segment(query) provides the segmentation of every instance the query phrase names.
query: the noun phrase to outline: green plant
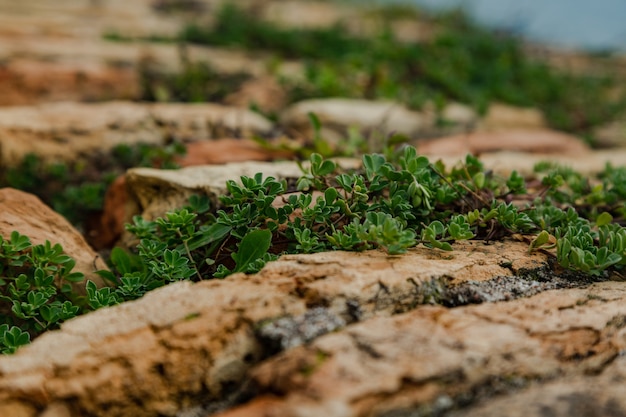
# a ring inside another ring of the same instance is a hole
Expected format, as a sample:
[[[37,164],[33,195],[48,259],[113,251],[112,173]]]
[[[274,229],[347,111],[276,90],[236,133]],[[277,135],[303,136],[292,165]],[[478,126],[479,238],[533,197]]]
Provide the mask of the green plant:
[[[174,158],[185,153],[185,146],[177,141],[163,146],[157,146],[140,143],[133,145],[120,144],[107,153],[96,153],[86,159],[79,158],[71,162],[48,162],[33,154],[27,154],[17,165],[0,167],[0,187],[11,187],[35,194],[56,211],[64,216],[80,230],[87,231],[90,219],[100,214],[103,207],[106,190],[115,178],[129,168],[139,166],[150,166],[162,168],[178,168]]]
[[[257,175],[227,182],[228,194],[220,198],[223,207],[215,215],[207,214],[200,220],[184,209],[150,223],[139,218],[128,228],[140,237],[139,255],[147,259],[146,246],[159,254],[177,247],[196,273],[181,274],[198,278],[223,277],[232,272],[253,272],[278,253],[313,252],[336,249],[357,250],[380,248],[391,254],[398,254],[419,243],[436,249],[451,250],[453,241],[477,238],[491,240],[518,234],[533,236],[530,250],[546,250],[558,247],[555,255],[562,266],[597,275],[611,267],[623,265],[624,251],[621,241],[624,231],[619,225],[607,221],[608,212],[595,217],[595,224],[579,216],[573,208],[564,210],[554,205],[566,201],[573,205],[582,195],[575,181],[569,184],[580,193],[569,194],[561,188],[564,182],[555,179],[564,168],[556,167],[544,177],[544,186],[531,195],[524,180],[516,171],[505,179],[486,172],[478,159],[468,156],[464,164],[447,171],[441,163],[433,164],[411,147],[406,147],[390,161],[380,154],[363,155],[363,171],[339,172],[334,162],[314,153],[296,184],[297,192],[287,192],[286,182]],[[514,195],[533,201],[526,206],[514,205],[508,201]],[[608,166],[603,176],[619,180],[623,174]],[[615,203],[623,200],[612,194],[597,203],[609,200]],[[614,190],[612,182],[606,179],[603,188]],[[577,248],[574,255],[565,255],[569,247]],[[186,241],[195,243],[183,250]],[[314,199],[314,191],[322,194]]]
[[[223,100],[229,94],[236,90],[245,81],[250,77],[245,73],[223,74],[216,71],[208,64],[204,62],[192,62],[182,58],[183,70],[177,73],[164,73],[158,68],[144,64],[140,66],[140,80],[142,89],[141,98],[147,101],[170,102],[207,102]]]
[[[151,167],[163,169],[175,169],[180,167],[176,162],[176,158],[185,155],[186,151],[185,145],[178,141],[172,141],[165,145],[161,146],[142,143],[137,143],[132,145],[124,144],[116,145],[111,151],[109,158],[113,166],[112,168],[124,170],[134,167]]]
[[[193,43],[243,48],[254,51],[265,50],[282,59],[300,59],[306,64],[304,77],[282,79],[292,102],[314,97],[384,98],[396,100],[418,109],[429,101],[441,108],[447,101],[454,100],[471,104],[481,113],[491,101],[501,101],[520,106],[533,106],[541,109],[553,127],[589,136],[593,127],[612,119],[626,108],[626,97],[623,92],[618,94],[619,79],[606,73],[575,75],[555,70],[528,57],[521,40],[479,27],[460,11],[429,16],[429,21],[441,27],[431,40],[417,43],[397,40],[392,31],[398,6],[389,6],[386,10],[376,10],[384,29],[368,37],[356,36],[341,24],[325,29],[284,28],[260,18],[230,2],[217,12],[213,27],[190,25],[180,32],[180,40]],[[403,12],[404,19],[412,14]]]
[[[419,244],[438,250],[451,251],[455,241],[471,239],[492,240],[515,236],[529,241],[529,251],[543,251],[553,256],[561,267],[600,277],[613,273],[620,274],[626,265],[626,236],[622,188],[623,170],[608,166],[597,180],[586,178],[566,168],[545,164],[538,166],[539,176],[528,183],[515,171],[506,179],[486,171],[478,159],[469,155],[463,163],[448,169],[440,162],[432,163],[409,146],[392,153],[390,160],[379,154],[363,155],[361,170],[341,170],[335,162],[314,153],[301,167],[304,172],[292,187],[285,181],[259,174],[226,183],[228,193],[219,198],[219,208],[212,207],[207,196],[192,196],[187,206],[150,221],[137,216],[127,228],[137,237],[138,243],[132,254],[116,247],[110,255],[111,271],[99,271],[100,275],[111,283],[111,287],[99,288],[92,282],[86,282],[86,297],[78,297],[69,283],[83,280],[82,274],[71,273],[74,262],[62,253],[62,247],[48,243],[33,246],[27,238],[14,231],[9,240],[0,238],[0,297],[10,306],[0,312],[0,350],[11,353],[38,334],[80,313],[139,298],[149,291],[176,281],[224,278],[233,273],[254,273],[281,254],[342,250],[359,251],[378,248],[394,257]],[[591,214],[588,219],[580,212]]]
[[[71,272],[76,262],[63,253],[63,248],[59,244],[53,245],[48,241],[38,245],[32,245],[29,238],[13,231],[9,239],[0,238],[0,298],[3,302],[3,306],[0,310],[0,352],[12,353],[21,345],[28,343],[31,338],[47,330],[57,328],[62,322],[79,314],[84,309],[80,299],[73,291],[71,284],[81,282],[84,278],[83,273]]]

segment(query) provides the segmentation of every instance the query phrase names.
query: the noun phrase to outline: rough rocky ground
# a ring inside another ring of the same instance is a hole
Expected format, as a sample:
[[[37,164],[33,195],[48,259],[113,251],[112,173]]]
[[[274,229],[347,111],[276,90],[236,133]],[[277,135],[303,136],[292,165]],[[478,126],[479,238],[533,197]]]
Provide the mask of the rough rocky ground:
[[[624,355],[626,347],[626,285],[619,281],[591,282],[587,277],[554,272],[548,255],[528,252],[527,243],[511,241],[457,243],[452,253],[418,247],[401,256],[388,256],[379,251],[284,256],[253,276],[238,274],[225,280],[175,284],[152,292],[144,298],[69,321],[12,356],[0,356],[0,417],[146,416],[202,417],[207,416],[619,416],[626,415]],[[110,195],[105,228],[116,229],[133,214],[155,217],[198,190],[214,196],[223,191],[223,180],[258,171],[291,178],[299,173],[294,164],[229,164],[223,167],[191,166],[247,159],[268,160],[291,155],[273,153],[248,140],[254,134],[271,136],[277,129],[306,136],[306,111],[314,110],[321,116],[328,139],[339,138],[355,123],[362,129],[401,129],[414,137],[431,136],[438,129],[430,112],[413,112],[395,103],[339,100],[313,100],[282,109],[275,84],[260,82],[234,93],[228,105],[151,104],[134,102],[139,96],[137,68],[145,62],[175,71],[180,64],[177,46],[144,42],[114,43],[102,40],[103,33],[117,33],[139,37],[175,33],[190,13],[167,16],[158,11],[169,2],[100,0],[28,1],[0,1],[0,164],[13,164],[30,150],[49,160],[81,158],[119,143],[143,142],[163,144],[173,137],[192,143],[182,171],[132,169]],[[488,167],[501,172],[529,172],[534,162],[548,158],[593,174],[607,163],[626,164],[625,150],[592,151],[573,136],[549,130],[539,112],[494,104],[482,119],[464,105],[450,104],[445,117],[455,122],[454,136],[418,143],[420,151],[453,162],[469,151],[479,153]],[[0,234],[16,229],[38,242],[49,238],[61,243],[78,261],[77,268],[93,278],[94,269],[103,267],[96,254],[72,227],[33,196],[5,188],[0,191]],[[326,2],[269,1],[256,3],[265,18],[311,26],[355,13],[353,9],[332,7]],[[208,59],[221,71],[236,72],[244,68],[265,81],[268,74],[264,60],[241,52],[208,48],[188,48],[192,59]],[[246,109],[250,97],[281,110],[278,124]],[[194,18],[209,20],[219,1],[192,1]],[[427,37],[432,28],[408,22],[398,27],[404,37]],[[300,65],[289,61],[280,70],[297,74]],[[616,144],[623,135],[618,125],[611,137]],[[352,30],[368,30],[364,22]],[[457,135],[470,129],[473,135]]]

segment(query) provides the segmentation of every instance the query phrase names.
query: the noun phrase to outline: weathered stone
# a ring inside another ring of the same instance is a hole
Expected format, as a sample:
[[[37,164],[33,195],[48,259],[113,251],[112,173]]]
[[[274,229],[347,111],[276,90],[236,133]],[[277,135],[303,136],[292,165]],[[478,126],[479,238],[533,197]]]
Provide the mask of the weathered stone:
[[[468,154],[480,155],[491,152],[502,151],[508,151],[547,155],[562,155],[581,156],[590,154],[590,148],[575,136],[555,131],[534,129],[530,130],[509,130],[497,132],[483,132],[479,131],[460,135],[418,142],[417,146],[420,153],[431,155],[457,155],[462,156]]]
[[[71,226],[67,220],[44,204],[36,196],[17,190],[9,188],[1,188],[0,193],[0,235],[5,239],[9,239],[12,232],[17,230],[20,234],[28,236],[33,244],[42,244],[47,240],[54,244],[58,243],[62,245],[65,253],[76,260],[74,271],[85,273],[85,278],[93,281],[100,286],[104,284],[102,278],[94,271],[108,268],[105,263],[89,246],[81,234]],[[84,283],[74,283],[74,287],[77,292],[84,293]]]
[[[334,252],[309,255],[289,255],[269,264],[259,274],[248,276],[239,273],[224,280],[207,281],[195,284],[181,282],[153,291],[140,300],[101,310],[64,323],[60,331],[46,333],[13,356],[0,357],[0,405],[12,401],[43,407],[53,403],[66,404],[75,416],[126,416],[175,415],[176,411],[221,400],[242,386],[250,367],[276,351],[276,343],[263,343],[272,330],[286,321],[297,324],[289,329],[283,325],[279,339],[291,345],[312,339],[334,329],[341,330],[342,322],[364,321],[412,310],[421,304],[443,299],[448,286],[468,280],[488,280],[494,277],[519,273],[523,279],[524,270],[536,271],[547,267],[547,256],[540,254],[528,256],[526,244],[516,242],[496,243],[488,246],[476,241],[455,245],[456,251],[451,253],[419,247],[402,256],[389,256],[380,251],[357,253]],[[474,314],[467,332],[480,331],[479,345],[487,352],[489,328],[483,332],[477,327],[481,320]],[[405,325],[407,333],[431,337],[435,324],[426,327]],[[328,322],[318,322],[319,315],[335,318]],[[439,307],[422,311],[448,311]],[[455,357],[461,361],[463,349]],[[510,344],[499,347],[503,352]]]
[[[131,189],[129,193],[126,175],[118,177],[109,187],[105,196],[103,211],[98,226],[91,230],[88,239],[94,248],[99,249],[110,248],[121,238],[125,229],[124,224],[131,222],[133,216],[142,213],[147,217],[161,216],[167,211],[186,205],[189,196],[196,193],[209,194],[217,203],[217,196],[224,193],[226,179],[238,180],[241,175],[253,175],[252,170],[240,171],[237,165],[230,165],[222,168],[215,166],[207,170],[200,167],[201,175],[194,174],[197,170],[168,171],[156,170],[133,170],[130,174]],[[291,157],[290,152],[265,149],[254,141],[243,139],[218,139],[213,140],[194,142],[187,144],[186,154],[176,159],[177,163],[183,167],[189,167],[210,164],[224,164],[239,161],[264,161]],[[203,185],[196,184],[190,188],[183,184],[185,175],[193,175],[207,182]],[[292,164],[284,174],[296,174]],[[271,170],[271,175],[282,176],[282,172]],[[162,191],[162,194],[154,194],[154,187]],[[269,165],[256,166],[266,171]],[[150,194],[150,198],[144,198],[145,193]],[[210,174],[205,178],[204,173]],[[167,201],[163,200],[167,195]]]
[[[65,404],[61,403],[53,403],[46,407],[46,408],[38,417],[71,417],[72,415],[71,409]]]
[[[230,163],[222,165],[193,166],[174,171],[145,168],[138,168],[130,169],[126,175],[131,197],[139,202],[140,212],[146,218],[158,217],[173,209],[187,205],[188,197],[194,194],[203,194],[209,196],[215,207],[219,205],[218,196],[227,192],[226,184],[228,180],[238,180],[242,176],[252,177],[257,173],[262,173],[265,178],[270,176],[279,179],[297,178],[303,174],[297,163],[288,161],[271,163],[247,161],[249,162]],[[346,159],[339,161],[339,165],[348,168],[358,165],[358,161]]]
[[[44,1],[35,0],[20,4],[7,0],[1,0],[0,5],[0,58],[2,62],[0,90],[0,105],[17,105],[34,104],[43,101],[75,100],[86,101],[120,99],[136,99],[140,96],[137,63],[146,47],[141,45],[126,45],[103,41],[102,36],[106,33],[115,33],[127,36],[150,36],[158,33],[163,36],[175,36],[183,22],[178,16],[166,16],[156,13],[149,1],[124,2],[115,0],[101,1],[83,1],[59,0],[52,9]]]
[[[626,147],[626,120],[619,120],[598,127],[594,129],[592,135],[595,145],[602,148]]]
[[[224,136],[234,132],[240,135],[265,134],[274,126],[268,119],[253,111],[211,103],[193,104],[167,104],[159,103],[151,106],[150,111],[154,119],[159,123],[173,130],[172,134],[180,139],[203,139]]]
[[[208,140],[189,143],[186,146],[186,153],[183,157],[176,158],[176,162],[182,167],[222,164],[237,162],[254,161],[270,161],[278,159],[294,159],[293,152],[269,149],[250,139],[225,139]]]
[[[49,104],[38,107],[12,107],[0,109],[0,158],[3,164],[18,164],[27,153],[35,153],[44,160],[69,161],[75,160],[81,155],[88,155],[97,151],[107,151],[117,144],[142,142],[156,144],[163,144],[165,139],[146,108],[140,105],[130,103],[114,102],[99,104],[79,104],[66,102]]]
[[[341,332],[320,337],[310,344],[289,350],[267,361],[251,372],[258,390],[269,395],[240,408],[219,415],[225,417],[294,415],[357,416],[423,415],[440,414],[459,405],[474,402],[478,396],[487,397],[516,390],[538,379],[560,379],[561,386],[570,387],[571,396],[561,399],[557,390],[546,393],[539,389],[517,401],[517,412],[509,412],[512,404],[504,398],[486,414],[479,410],[471,415],[525,415],[527,401],[545,400],[534,407],[537,417],[541,409],[581,403],[572,399],[582,390],[583,384],[570,385],[571,377],[606,371],[624,348],[625,287],[622,282],[597,283],[588,288],[545,292],[537,296],[504,303],[469,306],[450,310],[440,307],[422,307],[410,312],[390,317],[381,317],[348,327]],[[620,410],[625,402],[617,389],[610,394],[588,395],[583,397],[610,409],[612,399],[619,397]],[[580,415],[561,412],[553,415]],[[272,395],[280,395],[279,401]]]
[[[582,416],[626,416],[626,400],[623,395],[624,383],[626,376],[626,361],[621,354],[598,375],[577,376],[544,383],[540,382],[528,383],[529,387],[492,398],[487,398],[475,405],[450,414],[450,417],[496,417],[504,415],[514,417],[542,417],[546,416],[557,417]]]
[[[38,414],[36,408],[30,405],[17,401],[8,401],[0,403],[0,415],[4,416],[19,417],[34,417]]]
[[[11,39],[0,45],[0,58],[3,64],[0,68],[1,91],[0,105],[28,105],[66,100],[90,102],[108,100],[142,99],[140,72],[147,70],[156,74],[180,73],[184,68],[183,54],[189,62],[204,62],[220,74],[248,74],[259,78],[267,77],[268,70],[261,60],[245,52],[208,47],[192,46],[181,47],[173,44],[121,43],[102,41],[100,34],[97,39],[46,38],[44,43],[37,37],[21,39],[17,42]],[[302,64],[286,62],[276,66],[275,75],[288,74],[294,78],[302,74]]]
[[[342,21],[358,18],[358,11],[353,8],[321,1],[305,1],[282,0],[269,2],[263,9],[261,17],[267,21],[287,27],[310,28],[328,28]]]
[[[531,175],[534,171],[534,166],[537,162],[544,161],[549,161],[574,168],[577,171],[587,175],[597,174],[605,169],[607,163],[617,166],[626,166],[626,151],[621,150],[585,152],[577,155],[569,154],[541,154],[535,155],[522,152],[500,152],[486,153],[480,156],[480,160],[488,167],[496,172],[505,175],[509,175],[514,169],[525,175]],[[442,159],[448,163],[453,164],[459,161],[459,156],[443,156]]]
[[[547,124],[542,113],[538,110],[533,108],[524,108],[512,106],[502,103],[494,103],[489,106],[487,113],[480,123],[480,129],[489,131],[513,129],[519,129],[523,130],[532,129],[543,129],[547,128]]]
[[[339,98],[316,99],[301,101],[285,109],[280,117],[281,123],[294,128],[306,128],[310,127],[309,113],[314,113],[325,127],[337,129],[343,131],[350,127],[355,127],[368,131],[377,130],[383,132],[395,132],[410,135],[416,135],[423,131],[431,128],[434,123],[433,115],[413,111],[398,103],[383,101],[374,101]]]
[[[116,100],[136,99],[140,97],[138,74],[136,68],[128,65],[118,65],[103,60],[94,62],[63,62],[29,58],[15,58],[10,60],[5,58],[6,63],[0,67],[0,105],[31,105],[48,101],[62,101],[66,100],[83,101]]]
[[[174,36],[183,21],[176,16],[167,16],[159,13],[152,6],[153,1],[145,0],[140,0],[130,3],[117,0],[80,2],[68,0],[61,0],[57,2],[55,8],[49,8],[47,2],[40,0],[30,1],[26,4],[17,5],[9,0],[2,0],[0,4],[0,19],[1,35],[18,39],[42,36],[53,38],[99,38],[107,31],[111,32],[122,33],[129,36],[141,36],[146,37],[159,33],[163,35]]]
[[[252,105],[256,106],[264,112],[276,112],[282,109],[287,104],[287,95],[285,90],[278,82],[275,78],[269,76],[257,78],[244,82],[239,88],[239,90],[230,94],[224,99],[224,103],[230,105],[248,108]]]
[[[121,175],[110,184],[105,194],[102,213],[97,224],[91,229],[86,237],[88,241],[94,249],[99,250],[112,248],[122,235],[125,229],[125,224],[129,222],[135,214],[141,212],[135,199],[131,198],[128,191],[125,175]]]
[[[464,127],[470,127],[474,125],[478,120],[478,116],[475,110],[471,107],[461,103],[453,102],[446,105],[441,112],[441,116],[445,121],[460,125]]]
[[[126,102],[111,102],[95,104],[81,104],[65,102],[36,106],[0,108],[0,162],[8,165],[17,163],[28,153],[35,153],[45,160],[69,161],[98,152],[106,152],[116,145],[123,144],[144,143],[160,145],[172,137],[181,140],[212,138],[216,133],[236,132],[240,134],[264,133],[273,127],[270,121],[248,110],[208,103],[204,104],[159,104],[149,105]]]
[[[275,350],[280,351],[295,347],[309,342],[322,335],[344,327],[346,323],[344,319],[334,314],[324,307],[314,307],[301,316],[292,317],[290,316],[277,319],[261,325],[257,333],[263,342],[271,351],[273,346],[275,346]]]

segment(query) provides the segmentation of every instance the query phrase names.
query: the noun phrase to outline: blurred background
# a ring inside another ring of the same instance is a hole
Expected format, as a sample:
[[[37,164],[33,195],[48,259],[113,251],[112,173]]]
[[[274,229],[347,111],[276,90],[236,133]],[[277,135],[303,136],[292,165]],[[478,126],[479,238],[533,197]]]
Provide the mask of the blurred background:
[[[0,0],[0,184],[33,192],[91,236],[92,224],[100,225],[106,191],[130,166],[170,167],[248,159],[307,158],[313,151],[328,156],[355,156],[370,152],[392,152],[408,142],[425,154],[481,154],[498,151],[535,152],[555,156],[604,149],[626,148],[626,91],[625,0],[403,0]],[[94,234],[93,246],[106,245],[102,231]]]
[[[513,0],[404,0],[403,4],[412,4],[432,10],[441,10],[460,7],[481,23],[522,35],[533,41],[549,43],[557,46],[571,48],[582,48],[595,51],[617,50],[626,52],[626,2],[621,0],[598,0],[593,2],[585,0],[527,0],[523,1]],[[381,4],[390,4],[390,0],[381,2]],[[396,0],[396,4],[402,3]]]

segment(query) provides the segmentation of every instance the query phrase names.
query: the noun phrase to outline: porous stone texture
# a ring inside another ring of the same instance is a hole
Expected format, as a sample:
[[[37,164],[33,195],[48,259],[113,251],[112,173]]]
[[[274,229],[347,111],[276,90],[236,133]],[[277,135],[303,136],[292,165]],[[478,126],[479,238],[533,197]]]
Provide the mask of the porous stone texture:
[[[606,168],[607,163],[617,167],[626,165],[626,150],[621,149],[619,150],[612,150],[585,152],[576,155],[566,154],[533,154],[526,152],[501,151],[482,154],[479,159],[483,162],[485,166],[494,171],[503,175],[508,175],[514,170],[516,170],[524,175],[533,175],[535,164],[542,161],[548,161],[572,168],[579,172],[589,175],[598,174]],[[465,158],[458,155],[441,155],[431,154],[430,157],[434,160],[440,158],[451,166]]]
[[[517,130],[540,129],[544,129],[548,127],[544,117],[540,110],[533,108],[525,108],[517,107],[502,103],[492,103],[489,107],[487,112],[479,124],[481,130],[488,131],[499,131],[511,129]]]
[[[130,196],[139,203],[139,214],[150,219],[164,215],[168,211],[186,205],[191,194],[201,194],[206,195],[212,200],[214,207],[219,206],[218,196],[227,192],[226,184],[228,180],[238,181],[241,176],[253,177],[256,173],[262,173],[263,178],[272,177],[279,179],[297,179],[302,175],[302,171],[296,162],[289,161],[275,162],[266,162],[248,161],[218,165],[212,165],[192,166],[178,170],[161,170],[149,168],[135,168],[128,170],[126,177]],[[339,166],[346,168],[352,168],[359,165],[358,161],[350,159],[337,159]],[[309,165],[304,162],[303,167]]]
[[[53,244],[60,243],[65,253],[76,260],[74,271],[84,273],[86,278],[93,281],[100,286],[104,284],[102,278],[94,271],[108,268],[105,263],[99,256],[87,243],[81,234],[63,217],[44,204],[41,200],[34,195],[10,188],[0,188],[0,236],[8,240],[13,231],[17,231],[21,234],[28,236],[34,245],[43,244],[47,240]],[[85,292],[84,283],[72,283],[74,289],[81,294]]]
[[[222,417],[265,416],[379,416],[444,415],[448,411],[474,403],[480,398],[489,399],[484,406],[469,412],[464,409],[449,415],[460,416],[545,416],[547,411],[556,416],[587,415],[622,415],[626,402],[619,388],[623,389],[623,361],[620,354],[626,346],[624,297],[626,292],[622,282],[596,283],[588,288],[544,292],[534,297],[502,303],[447,309],[438,306],[424,307],[391,317],[379,317],[349,327],[339,333],[322,336],[310,344],[286,351],[258,366],[251,372],[259,397],[245,406],[218,415]],[[588,377],[599,373],[606,373],[607,377]],[[540,381],[560,381],[544,386]],[[539,385],[524,392],[524,386]],[[583,411],[596,409],[596,413],[589,414]],[[584,388],[593,382],[594,389]],[[611,410],[619,414],[604,413]]]
[[[465,409],[450,413],[449,417],[495,417],[504,415],[514,417],[536,417],[551,416],[558,417],[581,416],[626,416],[626,402],[623,397],[624,383],[626,379],[626,361],[622,353],[614,358],[613,362],[597,375],[580,376],[548,382],[529,382],[528,388],[503,396],[483,400]]]
[[[442,155],[454,155],[463,156],[467,154],[481,155],[490,152],[505,151],[547,155],[563,155],[578,156],[590,153],[590,148],[578,137],[549,129],[517,130],[512,129],[498,132],[489,132],[479,131],[417,142],[416,145],[420,153]]]
[[[502,242],[459,242],[452,253],[418,247],[401,256],[389,256],[380,251],[284,256],[253,276],[238,274],[223,280],[177,283],[150,293],[142,299],[66,321],[61,330],[46,333],[13,356],[0,356],[0,417],[145,417],[266,416],[530,416],[626,416],[624,395],[626,336],[626,288],[623,282],[589,283],[589,278],[554,270],[552,257],[542,252],[528,254],[528,244],[509,240]],[[68,161],[106,151],[117,144],[142,142],[160,145],[173,138],[190,144],[187,157],[178,160],[184,165],[286,157],[239,138],[311,135],[310,110],[322,119],[324,139],[344,140],[346,131],[355,126],[368,140],[396,131],[417,138],[472,132],[421,150],[451,166],[470,152],[479,153],[486,166],[503,175],[515,170],[530,175],[537,160],[552,160],[588,174],[600,172],[607,162],[626,166],[625,151],[590,152],[584,145],[548,130],[541,111],[494,104],[482,119],[468,106],[449,102],[438,115],[432,105],[416,112],[397,103],[338,99],[305,101],[280,114],[288,98],[276,78],[302,79],[304,72],[301,62],[278,62],[265,53],[140,41],[152,35],[175,36],[188,20],[209,25],[224,0],[57,0],[0,0],[0,105],[21,106],[0,109],[0,165],[15,164],[29,151],[47,160]],[[110,189],[103,226],[111,235],[97,237],[106,249],[134,213],[153,218],[182,205],[190,194],[205,193],[217,204],[227,181],[258,172],[290,180],[302,174],[294,163],[274,164],[246,163],[170,170],[134,169]],[[11,189],[0,190],[0,236],[17,229],[38,244],[47,239],[61,243],[87,277],[101,284],[94,270],[106,267],[71,226],[32,196]],[[158,75],[180,73],[189,62],[204,62],[221,74],[246,73],[251,77],[223,100],[229,106],[131,103],[141,98],[140,71]],[[326,2],[238,0],[237,5],[254,9],[256,16],[290,27],[323,27],[342,21],[352,33],[376,33],[386,25],[348,6],[335,9]],[[400,39],[412,42],[432,38],[437,24],[408,18],[386,26]],[[617,122],[594,132],[606,146],[621,143],[624,127]],[[252,103],[279,116],[285,130],[247,109]],[[133,38],[126,43],[102,39],[104,35]],[[345,168],[356,167],[359,161],[340,161]],[[97,102],[117,99],[109,103],[78,104],[61,101]],[[437,116],[450,123],[437,127]]]
[[[34,153],[47,161],[71,161],[99,152],[106,152],[116,145],[122,144],[144,143],[161,145],[172,139],[185,140],[207,139],[235,132],[248,135],[266,133],[274,126],[267,119],[249,110],[209,103],[201,104],[142,104],[127,102],[112,102],[88,104],[66,102],[45,104],[40,106],[21,106],[0,108],[0,163],[8,165],[18,163],[27,153]]]
[[[445,252],[419,247],[402,256],[389,256],[380,251],[357,253],[333,252],[308,255],[289,255],[269,264],[260,273],[249,276],[238,274],[225,279],[198,283],[180,282],[151,292],[140,300],[101,310],[64,323],[61,330],[46,333],[13,356],[0,357],[0,403],[26,409],[46,410],[48,406],[64,407],[71,416],[175,416],[180,410],[207,409],[225,399],[234,396],[237,403],[255,393],[256,388],[245,387],[249,368],[285,348],[308,342],[313,344],[303,349],[295,348],[293,356],[317,349],[317,338],[330,331],[339,332],[320,345],[328,352],[328,363],[339,363],[331,346],[350,348],[353,332],[361,332],[370,359],[352,371],[363,375],[379,367],[383,379],[355,380],[354,390],[364,392],[377,386],[389,390],[397,376],[391,363],[384,365],[375,358],[397,359],[399,368],[416,371],[426,365],[430,375],[449,374],[450,369],[465,361],[475,364],[476,380],[485,372],[496,372],[498,361],[483,370],[486,356],[496,351],[501,353],[519,343],[510,360],[513,366],[518,351],[521,365],[543,374],[561,365],[557,359],[529,361],[528,357],[541,356],[546,349],[534,353],[527,350],[541,344],[510,324],[489,325],[489,320],[480,318],[478,314],[421,305],[445,300],[447,289],[467,281],[488,281],[502,275],[518,275],[520,279],[537,280],[537,272],[546,270],[548,259],[544,254],[528,255],[526,245],[519,242],[502,242],[488,245],[478,242],[466,242],[455,246],[456,252]],[[410,358],[421,359],[413,353],[402,360],[402,350],[412,345],[417,350],[430,338],[429,347],[445,356],[441,361],[426,360],[406,368]],[[352,392],[338,376],[336,397],[319,402],[317,410],[338,404],[345,409],[344,400],[337,397]],[[593,325],[622,304],[612,293],[610,306],[591,315]],[[504,312],[493,311],[490,316],[514,319],[516,310],[503,304]],[[357,327],[352,330],[350,323],[371,321],[372,330]],[[565,297],[566,305],[574,306],[582,294]],[[558,336],[550,336],[555,349],[562,345]],[[257,383],[262,383],[263,367],[255,372]],[[289,360],[276,367],[277,373],[294,362]],[[439,315],[450,315],[445,321],[432,321]],[[359,355],[352,357],[345,365],[355,365]],[[386,344],[368,349],[377,340]],[[515,336],[510,343],[503,341],[511,335]],[[448,353],[456,362],[448,364]],[[313,366],[311,377],[319,375]],[[397,319],[384,319],[399,314]]]
[[[126,174],[119,177],[108,187],[104,200],[103,213],[97,226],[90,231],[89,238],[96,250],[112,247],[123,234],[125,224],[131,222],[134,215],[141,214],[150,207],[151,217],[162,215],[167,211],[185,205],[189,196],[195,193],[209,193],[216,204],[218,193],[225,192],[225,182],[220,183],[213,180],[215,178],[225,181],[224,175],[215,173],[226,170],[233,176],[227,178],[237,180],[241,174],[236,165],[223,167],[215,166],[209,170],[209,176],[199,175],[207,181],[204,187],[196,186],[188,188],[184,184],[180,184],[180,173],[174,175],[170,183],[167,174],[173,171],[148,170],[150,171],[133,171],[131,178],[132,187],[130,192]],[[208,164],[224,164],[236,161],[266,161],[282,158],[292,158],[291,153],[286,151],[276,151],[265,149],[254,141],[245,139],[217,139],[192,142],[186,145],[186,154],[175,159],[182,168]],[[154,195],[154,187],[165,191],[163,195],[171,195],[168,202],[161,201],[158,195]],[[149,179],[151,174],[155,175],[159,179]],[[144,197],[147,193],[152,197]]]
[[[593,132],[594,144],[602,148],[626,147],[626,117],[622,117],[621,119],[609,123],[595,128]]]
[[[255,161],[270,161],[284,159],[295,159],[294,153],[286,150],[278,150],[268,149],[253,140],[249,139],[220,138],[220,139],[199,141],[186,144],[186,155],[176,158],[176,162],[182,167],[196,166],[201,165],[215,165],[238,162]]]
[[[225,2],[221,0],[172,1],[168,0],[138,0],[130,2],[119,0],[58,0],[52,9],[45,0],[36,0],[20,3],[9,0],[0,1],[0,105],[27,105],[65,100],[87,102],[107,100],[137,100],[143,97],[140,72],[148,70],[157,74],[181,73],[186,61],[207,63],[219,73],[244,73],[257,77],[267,76],[269,72],[262,55],[217,48],[192,46],[181,47],[174,43],[149,42],[141,40],[155,36],[172,39],[177,37],[184,26],[190,22],[202,25],[210,25],[217,11]],[[289,73],[302,74],[301,65],[286,62],[275,68],[277,74]],[[246,8],[265,8],[268,2],[239,0],[236,5]],[[114,41],[116,37],[126,39],[126,42]]]
[[[376,130],[385,133],[394,132],[413,136],[431,128],[434,123],[434,115],[410,110],[406,107],[398,103],[383,101],[375,101],[340,98],[330,98],[328,99],[312,99],[299,102],[285,109],[281,114],[280,120],[284,125],[297,129],[305,129],[310,126],[309,113],[313,113],[317,116],[324,127],[342,132],[351,127],[356,127],[366,132]]]

